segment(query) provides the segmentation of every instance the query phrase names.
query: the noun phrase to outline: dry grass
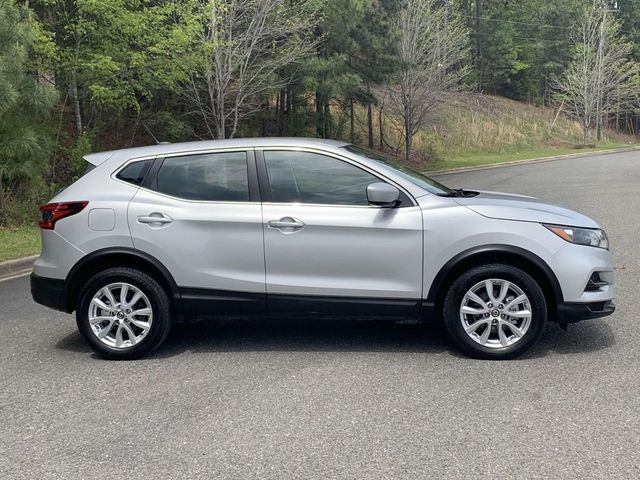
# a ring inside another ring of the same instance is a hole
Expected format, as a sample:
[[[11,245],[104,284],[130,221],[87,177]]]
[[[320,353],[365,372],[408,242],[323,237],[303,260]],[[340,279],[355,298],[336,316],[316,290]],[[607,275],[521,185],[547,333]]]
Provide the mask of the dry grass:
[[[486,158],[490,156],[527,156],[527,152],[549,151],[552,155],[556,149],[563,152],[574,149],[582,140],[582,131],[580,125],[562,115],[556,117],[557,111],[499,97],[477,94],[450,94],[444,105],[432,120],[431,125],[418,133],[414,139],[415,154],[411,161],[414,166],[424,168],[445,168],[451,164],[476,156]],[[388,151],[402,157],[402,141],[400,124],[386,116],[384,132]],[[622,145],[636,142],[633,137],[606,130],[603,145]],[[363,144],[366,140],[366,111],[362,108],[358,112],[357,137]],[[378,146],[377,111],[375,115],[376,135],[376,144]]]

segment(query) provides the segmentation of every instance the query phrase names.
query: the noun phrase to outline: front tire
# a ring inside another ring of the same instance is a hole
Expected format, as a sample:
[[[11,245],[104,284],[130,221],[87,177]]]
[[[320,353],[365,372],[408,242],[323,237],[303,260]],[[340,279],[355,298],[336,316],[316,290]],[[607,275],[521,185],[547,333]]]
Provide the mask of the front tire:
[[[169,299],[165,291],[156,280],[147,274],[138,270],[129,268],[112,268],[99,273],[90,279],[80,294],[76,314],[77,325],[81,333],[99,355],[111,359],[136,359],[148,354],[155,349],[166,339],[171,327],[171,311]]]
[[[458,348],[472,357],[486,359],[510,359],[522,354],[535,343],[542,333],[547,317],[547,308],[544,294],[537,282],[524,271],[512,266],[500,264],[492,264],[475,267],[462,275],[451,285],[446,295],[443,306],[443,314],[446,327],[452,339]]]

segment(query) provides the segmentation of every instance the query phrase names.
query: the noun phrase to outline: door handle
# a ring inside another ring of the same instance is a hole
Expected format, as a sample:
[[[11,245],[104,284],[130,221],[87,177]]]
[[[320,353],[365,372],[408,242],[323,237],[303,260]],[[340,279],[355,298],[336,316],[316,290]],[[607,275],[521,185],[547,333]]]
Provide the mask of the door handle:
[[[301,229],[306,225],[301,221],[291,217],[284,217],[279,220],[272,220],[268,222],[269,229],[270,228],[281,230],[297,230]]]
[[[153,213],[148,216],[138,216],[138,222],[144,224],[150,224],[154,223],[167,224],[173,221],[171,218],[160,213]]]

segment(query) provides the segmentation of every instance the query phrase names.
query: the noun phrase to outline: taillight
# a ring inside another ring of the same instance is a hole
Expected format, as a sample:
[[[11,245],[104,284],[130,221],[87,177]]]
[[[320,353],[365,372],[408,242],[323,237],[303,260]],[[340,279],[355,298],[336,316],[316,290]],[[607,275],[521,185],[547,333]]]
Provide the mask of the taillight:
[[[64,218],[71,216],[80,212],[90,203],[86,201],[80,201],[78,202],[69,202],[48,204],[40,207],[41,216],[41,220],[39,223],[40,228],[45,229],[54,229],[57,221]]]

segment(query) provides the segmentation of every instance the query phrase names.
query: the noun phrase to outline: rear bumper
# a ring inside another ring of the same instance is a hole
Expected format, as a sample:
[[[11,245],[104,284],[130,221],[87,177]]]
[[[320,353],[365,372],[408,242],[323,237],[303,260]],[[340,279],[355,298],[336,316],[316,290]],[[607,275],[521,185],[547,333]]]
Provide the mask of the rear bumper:
[[[42,277],[32,273],[30,278],[31,282],[31,293],[34,301],[40,304],[53,309],[70,313],[67,303],[67,298],[65,284],[64,280]]]
[[[559,306],[557,319],[558,323],[575,323],[583,320],[599,318],[608,316],[614,313],[615,309],[614,303],[610,300],[606,301],[585,303],[580,303],[566,302]]]

